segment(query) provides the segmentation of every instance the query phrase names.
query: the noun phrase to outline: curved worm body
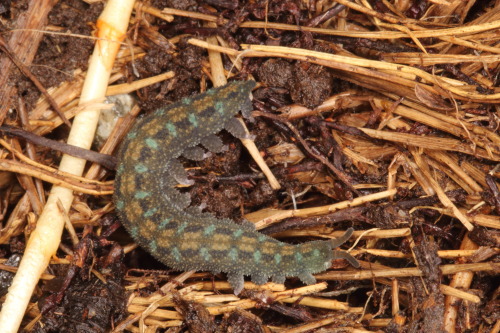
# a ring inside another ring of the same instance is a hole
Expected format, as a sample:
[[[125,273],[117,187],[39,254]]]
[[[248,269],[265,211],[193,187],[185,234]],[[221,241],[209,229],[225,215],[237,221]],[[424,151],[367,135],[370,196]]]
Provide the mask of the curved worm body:
[[[219,219],[210,214],[201,212],[199,208],[189,206],[190,200],[188,195],[179,192],[174,186],[178,184],[190,184],[183,167],[177,159],[180,155],[195,160],[202,160],[206,154],[199,144],[213,152],[220,152],[223,148],[221,140],[213,134],[225,129],[238,138],[246,137],[245,130],[234,116],[239,110],[247,118],[251,109],[250,93],[255,84],[252,80],[232,83],[180,101],[158,110],[137,122],[122,144],[119,154],[119,164],[116,175],[114,200],[118,214],[123,224],[137,243],[166,265],[176,270],[203,270],[215,273],[226,272],[236,295],[243,289],[243,275],[249,275],[256,284],[266,283],[270,277],[277,283],[283,283],[286,277],[298,277],[308,285],[316,282],[312,274],[327,270],[333,258],[345,258],[356,267],[360,264],[346,252],[332,250],[348,239],[352,232],[351,228],[339,239],[327,241],[315,241],[297,245],[286,244],[255,231],[251,223],[240,225],[229,219]]]

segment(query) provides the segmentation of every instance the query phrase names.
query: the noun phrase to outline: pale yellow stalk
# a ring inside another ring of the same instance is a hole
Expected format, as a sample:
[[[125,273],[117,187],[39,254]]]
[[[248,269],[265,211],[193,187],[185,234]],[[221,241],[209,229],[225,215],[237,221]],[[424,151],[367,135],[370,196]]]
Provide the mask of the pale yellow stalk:
[[[64,215],[58,207],[57,203],[60,202],[65,211],[69,210],[74,197],[72,190],[59,186],[54,186],[51,191],[46,204],[38,220],[36,228],[31,235],[17,273],[8,292],[0,314],[0,328],[3,333],[17,332],[33,291],[41,275],[45,270],[52,256],[56,253],[64,226]],[[96,44],[80,98],[80,104],[83,105],[102,100],[105,95],[113,63],[121,42],[125,36],[134,0],[109,0],[97,23],[99,40]],[[95,130],[100,112],[100,109],[87,108],[75,117],[68,139],[69,144],[88,149],[93,141]],[[61,161],[59,170],[81,176],[83,171],[86,161],[65,154]]]

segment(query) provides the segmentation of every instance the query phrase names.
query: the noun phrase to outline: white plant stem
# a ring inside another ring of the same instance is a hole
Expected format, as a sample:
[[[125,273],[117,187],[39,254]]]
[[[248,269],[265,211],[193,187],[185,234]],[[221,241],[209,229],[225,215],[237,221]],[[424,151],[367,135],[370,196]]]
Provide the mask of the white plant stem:
[[[5,300],[0,313],[0,332],[5,333],[13,333],[17,332],[34,289],[38,282],[40,276],[44,271],[59,245],[64,225],[63,213],[58,208],[57,202],[60,201],[65,210],[69,210],[74,197],[71,190],[58,186],[54,186],[51,191],[46,204],[30,237],[24,255]],[[101,101],[105,95],[109,78],[116,54],[125,35],[134,2],[134,0],[109,0],[97,23],[99,39],[95,46],[81,95],[80,104],[86,104],[97,101]],[[92,143],[100,111],[99,109],[87,109],[78,114],[75,118],[68,139],[69,144],[88,149]],[[61,161],[59,169],[81,177],[86,161],[65,154]]]

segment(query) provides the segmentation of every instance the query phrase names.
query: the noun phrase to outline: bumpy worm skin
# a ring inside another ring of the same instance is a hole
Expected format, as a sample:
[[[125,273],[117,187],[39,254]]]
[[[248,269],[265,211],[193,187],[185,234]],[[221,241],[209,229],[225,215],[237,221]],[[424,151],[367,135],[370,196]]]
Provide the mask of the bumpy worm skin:
[[[229,219],[217,219],[213,215],[201,212],[199,208],[189,207],[190,200],[187,194],[180,193],[174,187],[177,183],[190,184],[183,168],[177,158],[182,155],[190,159],[199,160],[204,158],[205,152],[196,145],[201,144],[210,151],[219,152],[223,147],[222,142],[214,135],[224,128],[237,137],[246,137],[245,131],[234,116],[239,110],[247,118],[251,109],[250,93],[255,85],[254,81],[232,83],[180,101],[160,109],[137,122],[123,142],[118,156],[119,160],[115,183],[115,203],[118,214],[123,224],[137,243],[166,265],[177,270],[205,270],[215,273],[226,272],[236,295],[243,289],[243,275],[250,275],[254,283],[263,284],[270,278],[279,283],[283,283],[286,277],[299,277],[304,283],[311,284],[316,281],[312,274],[323,271],[330,267],[332,258],[347,258],[355,267],[359,265],[355,259],[345,252],[332,250],[347,240],[353,232],[351,228],[339,239],[328,241],[314,241],[297,245],[286,244],[255,231],[251,223],[240,225]]]

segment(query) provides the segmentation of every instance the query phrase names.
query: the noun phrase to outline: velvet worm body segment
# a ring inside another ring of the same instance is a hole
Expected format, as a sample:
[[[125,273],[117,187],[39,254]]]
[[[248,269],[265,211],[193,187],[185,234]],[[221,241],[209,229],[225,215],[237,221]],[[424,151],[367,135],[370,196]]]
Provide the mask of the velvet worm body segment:
[[[159,109],[138,121],[123,142],[118,155],[119,161],[115,182],[115,203],[117,212],[123,224],[136,242],[160,261],[174,269],[183,270],[203,270],[215,273],[226,272],[236,295],[243,289],[243,275],[251,276],[253,283],[264,284],[270,278],[279,283],[283,283],[286,277],[298,277],[306,284],[316,283],[312,274],[323,271],[330,267],[332,258],[345,258],[356,267],[360,264],[346,252],[332,250],[347,240],[353,232],[351,228],[339,239],[327,241],[314,241],[297,245],[287,244],[255,231],[251,223],[240,225],[228,219],[219,219],[210,214],[201,212],[199,208],[189,206],[190,200],[187,194],[180,193],[174,186],[179,183],[190,184],[183,167],[177,159],[181,155],[189,159],[202,160],[206,152],[198,146],[200,142],[208,151],[219,152],[224,148],[221,141],[215,134],[224,129],[239,138],[246,137],[245,129],[233,116],[239,111],[248,118],[252,109],[250,94],[255,85],[255,81],[236,81]]]

